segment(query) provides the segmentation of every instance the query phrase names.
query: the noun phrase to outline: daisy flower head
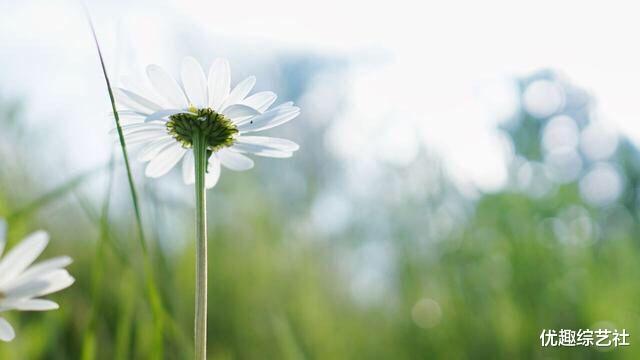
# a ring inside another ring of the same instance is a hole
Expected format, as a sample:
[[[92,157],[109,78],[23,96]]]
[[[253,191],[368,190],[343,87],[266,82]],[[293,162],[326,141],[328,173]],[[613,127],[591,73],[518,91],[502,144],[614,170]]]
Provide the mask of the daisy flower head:
[[[183,181],[188,184],[195,183],[194,152],[194,138],[198,133],[204,138],[208,160],[205,181],[206,188],[212,188],[219,179],[221,166],[237,171],[252,169],[255,162],[245,154],[278,158],[290,157],[300,146],[287,139],[251,135],[256,132],[269,129],[288,122],[300,114],[300,109],[289,102],[271,108],[277,97],[274,92],[264,91],[249,95],[255,84],[257,78],[250,76],[231,88],[230,68],[226,60],[218,59],[213,62],[207,76],[197,60],[188,56],[182,62],[179,82],[158,65],[149,65],[145,71],[152,89],[140,90],[130,86],[118,89],[118,102],[127,109],[118,113],[128,120],[122,127],[127,144],[141,146],[137,159],[148,163],[144,173],[149,177],[156,178],[166,174],[182,160]]]
[[[58,304],[40,297],[65,289],[74,283],[74,278],[63,268],[71,263],[71,259],[65,256],[54,258],[32,265],[48,244],[49,238],[47,233],[43,231],[38,231],[30,235],[19,244],[11,249],[3,258],[2,254],[6,243],[6,223],[0,218],[0,312],[15,310],[24,311],[44,311],[58,309]],[[14,329],[4,318],[0,317],[0,341],[10,341],[14,339],[15,335]]]

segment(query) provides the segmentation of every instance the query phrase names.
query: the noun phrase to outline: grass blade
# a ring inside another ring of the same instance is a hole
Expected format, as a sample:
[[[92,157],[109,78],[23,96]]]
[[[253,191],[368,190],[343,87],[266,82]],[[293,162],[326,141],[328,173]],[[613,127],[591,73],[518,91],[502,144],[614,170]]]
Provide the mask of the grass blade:
[[[118,135],[120,148],[121,148],[126,170],[128,183],[134,209],[138,231],[138,235],[143,251],[147,254],[147,247],[141,217],[141,213],[139,204],[139,200],[136,187],[134,182],[124,136],[120,121],[110,80],[106,68],[104,60],[95,29],[88,10],[83,2],[85,12],[91,31],[94,42],[97,50],[102,71],[106,85],[115,122]]]
[[[87,7],[83,2],[83,7],[88,21],[98,54],[108,93],[116,125],[120,145],[125,164],[128,182],[134,209],[138,231],[138,235],[143,253],[143,261],[144,271],[146,275],[146,283],[150,304],[154,315],[155,325],[154,344],[152,358],[162,358],[163,350],[163,325],[164,321],[163,316],[164,312],[162,303],[154,277],[153,272],[153,267],[150,261],[142,222],[138,196],[132,173],[125,140],[118,113],[113,92],[96,32]]]

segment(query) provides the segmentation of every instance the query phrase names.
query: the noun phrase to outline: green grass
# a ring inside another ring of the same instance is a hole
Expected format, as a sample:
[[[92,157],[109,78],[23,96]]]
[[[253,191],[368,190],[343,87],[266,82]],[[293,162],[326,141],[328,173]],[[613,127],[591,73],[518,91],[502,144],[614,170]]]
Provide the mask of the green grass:
[[[640,253],[631,233],[615,238],[603,238],[593,246],[577,247],[561,243],[539,223],[557,212],[547,201],[535,201],[518,194],[498,194],[484,197],[462,231],[437,243],[421,243],[418,235],[425,229],[417,222],[411,229],[392,226],[389,234],[393,265],[387,274],[390,282],[386,291],[364,303],[352,294],[350,282],[342,276],[337,260],[362,242],[356,232],[331,239],[315,239],[306,231],[292,232],[286,221],[268,209],[278,206],[266,196],[243,196],[241,189],[224,180],[218,191],[235,203],[230,215],[219,204],[210,209],[215,231],[210,232],[209,350],[211,359],[275,359],[444,358],[615,358],[632,359],[640,355],[634,346],[605,353],[590,349],[540,349],[537,338],[542,328],[589,328],[602,321],[610,321],[634,335],[640,331],[637,304],[639,293]],[[47,255],[69,254],[76,260],[69,270],[78,278],[74,286],[51,297],[63,305],[60,311],[45,313],[9,313],[19,335],[11,344],[0,344],[0,358],[66,359],[70,358],[125,359],[150,357],[154,352],[154,320],[147,298],[136,248],[134,224],[116,217],[105,227],[103,206],[97,222],[86,220],[70,230],[68,224],[45,221],[37,212],[10,224],[12,238],[18,238],[32,230],[45,226],[53,236]],[[190,358],[194,285],[193,235],[187,209],[168,206],[162,211],[182,235],[184,245],[164,254],[166,263],[153,258],[162,280],[158,288],[168,311],[163,340],[166,359]],[[438,325],[430,329],[419,328],[410,315],[414,304],[424,297],[438,301],[443,313]],[[124,249],[129,261],[123,261],[112,246],[105,246],[108,235]],[[58,212],[80,207],[73,197],[55,205]],[[242,219],[242,224],[222,220],[225,216]],[[0,207],[7,210],[17,205],[4,201]],[[212,202],[223,201],[220,194]],[[259,186],[253,179],[248,184]]]
[[[562,359],[640,359],[636,335],[640,333],[640,260],[638,208],[625,197],[615,206],[598,210],[582,202],[575,184],[568,184],[543,199],[533,199],[510,190],[482,196],[474,203],[462,199],[443,178],[436,182],[426,175],[437,170],[424,155],[408,169],[384,168],[385,193],[365,199],[345,193],[355,211],[345,231],[326,236],[322,225],[309,221],[313,200],[324,184],[313,165],[302,171],[314,153],[326,162],[324,148],[310,146],[287,167],[298,172],[308,188],[282,185],[282,163],[264,158],[251,173],[225,173],[209,199],[209,290],[208,343],[210,359]],[[74,177],[54,189],[24,166],[0,172],[0,216],[8,218],[11,245],[35,229],[49,230],[52,240],[44,256],[70,255],[75,260],[68,270],[78,279],[72,287],[49,297],[61,304],[61,310],[43,313],[6,312],[18,335],[12,343],[0,343],[0,359],[146,359],[161,356],[167,359],[193,359],[193,326],[195,269],[192,190],[171,176],[156,181],[177,187],[174,194],[146,190],[138,203],[148,225],[149,262],[141,249],[136,212],[131,205],[126,170],[115,160],[85,181]],[[603,321],[628,330],[632,346],[601,352],[594,348],[542,349],[538,337],[542,329],[597,328]],[[553,221],[560,221],[577,206],[589,214],[594,230],[582,246],[564,242],[553,229]],[[147,273],[154,272],[161,312],[150,301]],[[438,303],[440,311],[417,311],[414,306],[424,298]],[[19,114],[8,115],[0,103],[0,123],[18,123]],[[0,162],[10,158],[21,164],[26,154],[0,151]],[[435,216],[454,204],[460,207],[448,217]],[[414,184],[437,186],[439,191],[428,194]],[[364,287],[353,280],[377,273]],[[17,139],[2,132],[0,140]],[[382,250],[383,260],[375,260]]]

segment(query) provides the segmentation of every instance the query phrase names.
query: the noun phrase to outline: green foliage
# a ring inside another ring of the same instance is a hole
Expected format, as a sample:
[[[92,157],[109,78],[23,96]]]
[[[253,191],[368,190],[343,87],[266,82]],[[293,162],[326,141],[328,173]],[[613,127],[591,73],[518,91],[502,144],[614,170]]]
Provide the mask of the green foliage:
[[[274,196],[280,189],[270,187],[283,179],[278,169],[275,161],[263,160],[253,174],[227,174],[209,195],[209,355],[211,359],[449,359],[604,358],[635,359],[640,357],[634,334],[639,334],[640,258],[636,204],[627,195],[609,207],[594,207],[582,201],[577,183],[567,183],[538,199],[510,189],[480,196],[476,202],[466,201],[442,178],[427,180],[437,170],[424,154],[410,169],[385,169],[386,193],[368,200],[348,198],[358,210],[345,230],[326,236],[321,225],[310,225],[308,211],[322,184],[313,167],[302,177],[308,186],[302,196],[291,186],[282,191],[290,197]],[[0,343],[0,359],[147,359],[157,352],[155,309],[149,302],[144,255],[137,238],[135,217],[128,203],[109,203],[116,189],[126,189],[126,179],[116,165],[100,177],[114,183],[103,193],[95,182],[79,183],[76,177],[53,190],[45,181],[22,181],[35,177],[25,168],[0,173],[0,216],[9,219],[11,244],[33,230],[45,228],[53,238],[45,256],[68,254],[75,259],[69,270],[78,280],[72,287],[50,297],[62,305],[59,311],[40,313],[4,313],[16,327],[17,337],[12,343]],[[195,269],[192,206],[148,190],[141,196],[141,208],[148,220],[150,255],[163,308],[162,341],[165,359],[192,359],[193,306]],[[624,328],[630,333],[632,346],[600,353],[596,348],[544,349],[539,346],[541,329],[594,328],[602,326]],[[631,184],[638,176],[635,148],[623,146],[617,160]],[[352,274],[382,273],[365,287],[355,286]],[[383,249],[383,258],[377,262],[360,249]],[[438,217],[439,210],[452,204],[461,204],[449,217]],[[0,159],[23,156],[0,147]],[[425,193],[409,184],[424,184],[439,191]],[[187,186],[179,196],[193,196]],[[579,224],[587,218],[588,232]],[[564,237],[559,229],[573,229]],[[0,109],[2,124],[8,118]],[[306,165],[314,159],[302,158]]]

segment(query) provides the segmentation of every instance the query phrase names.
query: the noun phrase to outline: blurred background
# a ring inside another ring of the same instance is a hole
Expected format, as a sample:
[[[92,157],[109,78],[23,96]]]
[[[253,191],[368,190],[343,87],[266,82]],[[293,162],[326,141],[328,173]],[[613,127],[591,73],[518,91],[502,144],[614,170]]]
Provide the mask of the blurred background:
[[[158,63],[176,75],[181,58],[191,54],[207,66],[218,56],[230,59],[234,84],[250,74],[258,77],[257,90],[275,90],[281,102],[293,100],[303,109],[301,117],[268,133],[297,141],[302,147],[290,160],[260,158],[251,172],[224,171],[219,184],[209,192],[209,354],[211,359],[330,359],[605,358],[638,359],[637,335],[640,330],[640,218],[640,132],[638,94],[640,52],[634,45],[640,28],[630,4],[538,1],[527,4],[493,0],[421,4],[402,0],[387,4],[330,0],[306,4],[288,0],[216,3],[202,0],[88,2],[113,82],[125,76],[142,78],[146,64]],[[108,133],[114,125],[95,49],[79,2],[62,0],[19,2],[0,0],[0,216],[9,223],[9,244],[15,244],[32,230],[46,229],[53,237],[45,256],[71,255],[76,285],[50,297],[61,304],[61,310],[45,313],[3,313],[16,327],[17,339],[0,345],[0,359],[191,359],[194,280],[193,192],[175,171],[159,180],[144,179],[140,162],[134,165],[158,295],[153,306],[119,148]],[[541,348],[541,329],[588,329],[627,329],[632,346],[620,348]]]

